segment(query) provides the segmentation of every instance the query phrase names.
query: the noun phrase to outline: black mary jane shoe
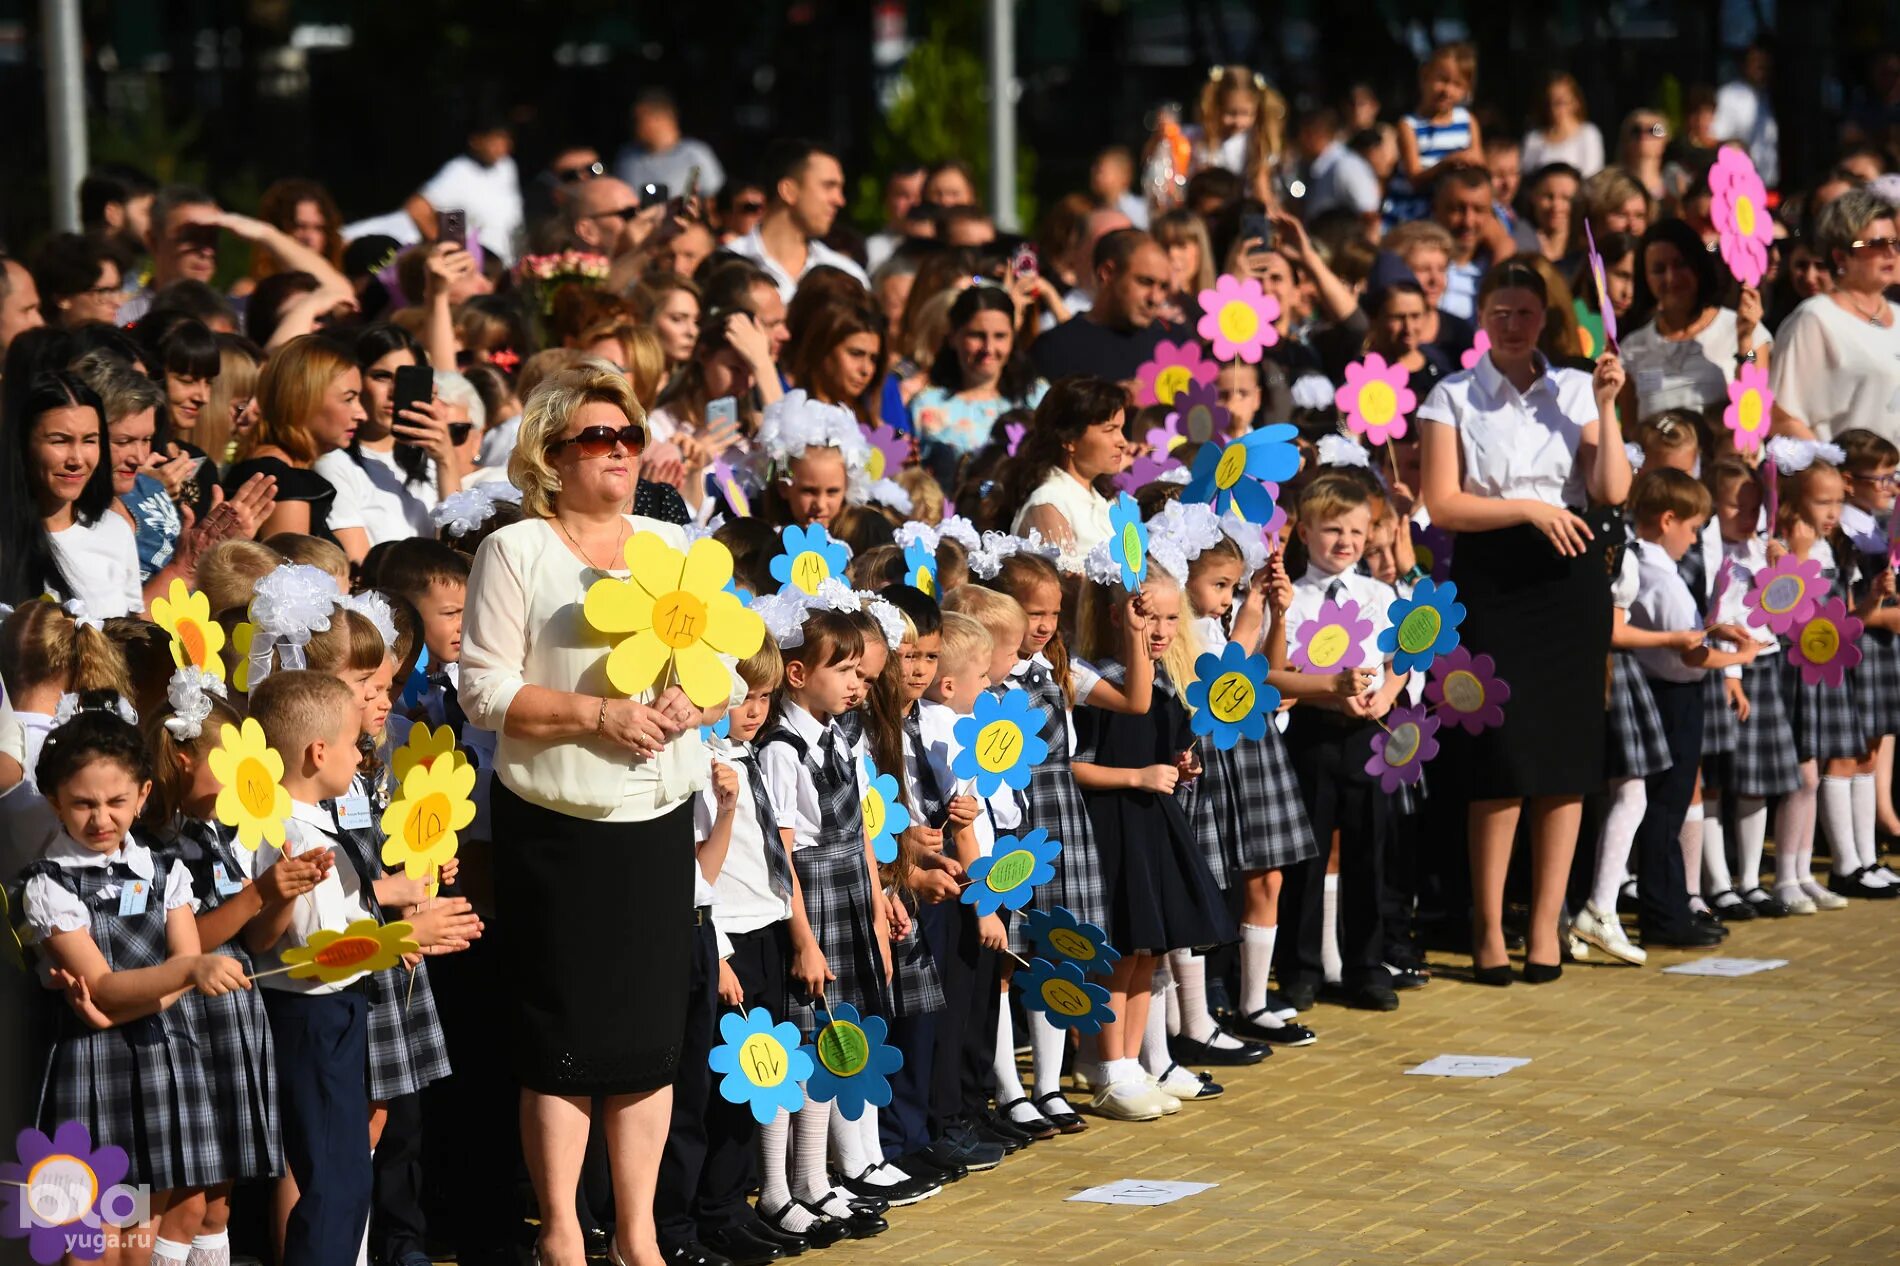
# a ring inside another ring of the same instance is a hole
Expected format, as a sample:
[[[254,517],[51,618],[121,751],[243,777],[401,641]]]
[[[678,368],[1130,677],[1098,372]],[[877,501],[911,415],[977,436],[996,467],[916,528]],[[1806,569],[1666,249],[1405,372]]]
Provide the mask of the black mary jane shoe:
[[[1055,1137],[1058,1132],[1053,1124],[1039,1114],[1026,1120],[1020,1120],[1013,1113],[1018,1105],[1028,1105],[1033,1112],[1035,1106],[1026,1097],[997,1106],[997,1110],[992,1114],[993,1119],[1004,1122],[1033,1141],[1043,1141]]]
[[[1562,964],[1542,964],[1526,960],[1522,973],[1524,982],[1528,984],[1541,984],[1550,983],[1560,979],[1563,973]]]
[[[823,1215],[809,1205],[795,1200],[779,1210],[774,1211],[758,1210],[759,1217],[765,1228],[776,1237],[801,1239],[808,1247],[821,1249],[833,1245],[846,1238],[851,1232],[844,1221]],[[783,1226],[781,1220],[796,1204],[814,1219],[803,1231],[792,1231]]]
[[[1060,1134],[1067,1135],[1078,1134],[1088,1129],[1088,1124],[1077,1114],[1072,1111],[1060,1112],[1051,1111],[1048,1105],[1051,1101],[1062,1100],[1066,1102],[1058,1091],[1031,1098],[1032,1103],[1057,1130]]]
[[[726,1258],[735,1266],[765,1266],[788,1255],[783,1247],[751,1232],[742,1226],[731,1225],[703,1234],[700,1241],[703,1247]]]
[[[1174,1061],[1189,1066],[1249,1066],[1258,1063],[1270,1054],[1268,1048],[1252,1042],[1243,1042],[1238,1046],[1229,1048],[1195,1040],[1182,1035],[1175,1035],[1168,1039],[1169,1052]],[[1225,1031],[1216,1028],[1217,1036]]]

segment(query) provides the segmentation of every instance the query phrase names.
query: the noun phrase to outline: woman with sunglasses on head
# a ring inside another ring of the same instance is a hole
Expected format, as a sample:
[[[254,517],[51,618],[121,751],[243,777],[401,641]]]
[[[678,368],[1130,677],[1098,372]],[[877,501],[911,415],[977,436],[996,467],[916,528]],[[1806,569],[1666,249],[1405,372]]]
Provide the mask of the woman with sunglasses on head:
[[[1774,393],[1774,425],[1776,432],[1827,439],[1848,428],[1862,427],[1890,441],[1900,441],[1900,326],[1885,293],[1900,281],[1900,221],[1894,205],[1867,189],[1845,192],[1822,209],[1815,220],[1814,247],[1833,272],[1833,290],[1808,298],[1784,321],[1771,383]]]
[[[1768,369],[1773,338],[1763,327],[1761,291],[1744,287],[1734,309],[1717,302],[1726,277],[1718,275],[1717,258],[1704,249],[1699,234],[1684,221],[1672,219],[1653,223],[1641,237],[1635,276],[1636,291],[1632,309],[1643,323],[1623,334],[1620,343],[1629,380],[1623,405],[1631,421],[1646,420],[1672,408],[1699,412],[1728,403],[1728,388],[1748,365]]]
[[[652,1207],[681,1038],[686,1025],[695,907],[693,791],[706,781],[708,761],[697,727],[710,719],[676,686],[655,685],[628,699],[606,681],[607,642],[588,629],[581,609],[590,586],[606,576],[627,577],[627,544],[636,537],[684,552],[688,541],[678,526],[624,513],[638,479],[645,418],[624,376],[591,361],[551,377],[529,397],[508,472],[522,495],[523,520],[497,530],[481,544],[468,579],[458,695],[472,722],[499,736],[492,793],[496,915],[514,947],[495,991],[521,1097],[522,1145],[542,1215],[536,1257],[550,1266],[581,1266],[585,1249],[575,1196],[594,1115],[601,1112],[617,1203],[616,1258],[645,1266],[660,1262]]]

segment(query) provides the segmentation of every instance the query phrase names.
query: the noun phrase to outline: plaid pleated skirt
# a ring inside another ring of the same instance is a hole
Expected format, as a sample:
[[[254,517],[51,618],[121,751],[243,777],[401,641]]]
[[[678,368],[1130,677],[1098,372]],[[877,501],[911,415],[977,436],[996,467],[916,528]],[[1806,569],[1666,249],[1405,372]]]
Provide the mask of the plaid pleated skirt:
[[[892,970],[891,991],[892,1016],[911,1017],[942,1010],[947,1004],[937,965],[918,923],[919,911],[911,908],[912,928],[909,935],[891,945]]]
[[[1025,794],[1024,832],[1041,827],[1062,846],[1054,861],[1055,877],[1035,890],[1032,906],[1046,911],[1060,905],[1073,913],[1079,921],[1107,927],[1108,896],[1095,843],[1092,823],[1070,765],[1067,708],[1058,685],[1038,665],[1019,678],[1045,716],[1040,735],[1048,743],[1049,755],[1033,772]],[[1028,948],[1026,919],[1011,921],[1011,949],[1022,955]]]
[[[1209,748],[1204,751],[1205,772],[1181,794],[1196,842],[1217,885],[1227,891],[1251,873],[1283,868],[1317,856],[1318,848],[1279,732],[1270,726],[1264,740],[1241,739],[1233,749],[1225,752]]]
[[[1606,773],[1610,779],[1645,777],[1667,770],[1673,762],[1650,687],[1631,651],[1614,651],[1611,656],[1610,686],[1605,749]]]
[[[452,1073],[425,961],[412,971],[400,966],[371,974],[369,981],[368,1047],[369,1051],[368,1085],[371,1102],[383,1102],[399,1096],[414,1093]]]
[[[1866,753],[1868,738],[1860,719],[1851,686],[1845,682],[1838,686],[1804,684],[1798,668],[1791,663],[1783,663],[1783,682],[1788,694],[1795,749],[1801,760],[1813,759],[1858,758]]]
[[[285,1172],[271,1030],[259,991],[251,988],[209,997],[192,992],[179,1005],[194,1005],[205,1054],[205,1075],[212,1097],[225,1171],[235,1180],[275,1177]],[[212,952],[237,959],[249,975],[255,970],[249,955],[234,939]]]
[[[1736,795],[1754,798],[1778,796],[1795,790],[1800,785],[1799,760],[1789,712],[1783,658],[1780,653],[1765,654],[1742,667],[1741,684],[1750,708],[1747,721],[1735,721],[1736,740],[1729,769],[1730,786]]]
[[[1900,734],[1900,640],[1886,630],[1866,629],[1860,641],[1862,661],[1849,675],[1857,710],[1865,734],[1871,739],[1890,734]]]
[[[1706,673],[1703,679],[1704,689],[1704,720],[1702,753],[1705,758],[1730,754],[1736,749],[1736,713],[1729,705],[1725,683],[1727,679],[1722,671]]]

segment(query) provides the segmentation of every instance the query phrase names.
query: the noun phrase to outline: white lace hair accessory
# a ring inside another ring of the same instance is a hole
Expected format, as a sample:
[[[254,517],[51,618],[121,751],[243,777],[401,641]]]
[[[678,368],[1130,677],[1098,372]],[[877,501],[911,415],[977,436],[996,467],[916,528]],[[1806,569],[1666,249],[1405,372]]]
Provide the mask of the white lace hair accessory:
[[[849,472],[862,472],[870,452],[855,415],[844,406],[827,404],[812,399],[804,389],[794,389],[766,407],[753,446],[767,466],[766,475],[776,471],[782,479],[788,477],[788,463],[812,447],[830,447],[840,450]]]
[[[458,536],[476,531],[487,519],[493,516],[500,501],[520,502],[521,492],[510,483],[490,482],[475,485],[450,494],[444,498],[430,511],[431,519],[437,528]]]
[[[1349,467],[1370,468],[1370,459],[1367,450],[1359,443],[1344,435],[1335,433],[1322,436],[1317,443],[1317,459],[1319,465]]]
[[[1108,542],[1103,542],[1091,549],[1083,560],[1083,573],[1088,580],[1103,586],[1119,586],[1122,582],[1121,564],[1113,558]],[[1150,557],[1152,557],[1152,536],[1151,538]]]
[[[859,591],[857,595],[863,607],[879,624],[889,649],[895,651],[900,647],[905,636],[907,621],[903,613],[897,606],[886,599],[871,593]]]
[[[1838,445],[1786,436],[1776,436],[1769,440],[1766,447],[1768,456],[1781,474],[1792,475],[1805,470],[1817,460],[1837,467],[1845,463],[1845,453]]]
[[[212,712],[212,694],[224,699],[227,694],[224,682],[214,675],[192,666],[186,666],[175,671],[168,686],[167,699],[174,713],[163,721],[164,728],[178,741],[190,741],[201,736],[204,722]]]
[[[1185,504],[1179,501],[1170,501],[1148,522],[1149,534],[1148,556],[1152,562],[1178,581],[1185,582],[1188,578],[1189,565],[1203,552],[1217,543],[1223,535],[1222,528],[1211,507],[1202,503]]]
[[[1309,410],[1320,410],[1332,408],[1335,404],[1335,388],[1333,383],[1323,375],[1315,373],[1307,373],[1294,380],[1290,390],[1293,407]]]
[[[806,594],[795,588],[788,586],[777,593],[757,596],[749,606],[764,621],[768,635],[781,650],[791,650],[803,644],[803,623],[808,613]]]
[[[956,541],[964,547],[966,551],[978,548],[982,542],[976,529],[969,519],[959,515],[952,515],[944,518],[936,530],[938,542],[947,539]]]
[[[1644,465],[1646,458],[1645,452],[1641,444],[1634,441],[1626,441],[1624,445],[1626,456],[1633,474],[1640,473]]]
[[[370,622],[382,637],[387,653],[393,657],[398,637],[393,610],[386,597],[378,591],[370,590],[361,594],[346,596],[337,599],[336,606],[354,611]]]
[[[912,514],[914,504],[911,495],[900,485],[889,478],[866,482],[864,493],[860,500],[868,503],[886,506],[904,515]],[[860,476],[854,473],[853,480],[854,490]]]
[[[103,632],[103,621],[90,615],[86,604],[83,599],[73,598],[65,601],[62,605],[62,610],[72,619],[76,626]]]
[[[715,514],[708,522],[701,524],[696,522],[686,525],[683,529],[689,546],[697,541],[712,537],[727,522],[723,514]]]
[[[895,543],[901,548],[907,549],[914,544],[922,544],[924,548],[934,553],[940,541],[941,536],[939,528],[916,520],[910,520],[897,527],[894,533]]]
[[[1266,565],[1271,555],[1271,549],[1267,541],[1265,530],[1258,525],[1248,523],[1229,512],[1220,519],[1219,527],[1240,549],[1243,555],[1244,575],[1250,577]]]
[[[130,725],[138,725],[138,713],[130,701],[119,695],[113,695],[112,706],[108,709],[82,709],[80,695],[72,692],[61,693],[54,714],[54,728],[66,723],[85,710],[109,710]]]
[[[1157,476],[1156,482],[1185,486],[1192,481],[1192,469],[1185,465],[1177,465]]]
[[[254,629],[249,656],[249,688],[253,690],[271,673],[273,649],[285,669],[305,668],[304,648],[314,632],[327,630],[340,597],[334,576],[309,564],[283,564],[258,581],[246,614]]]

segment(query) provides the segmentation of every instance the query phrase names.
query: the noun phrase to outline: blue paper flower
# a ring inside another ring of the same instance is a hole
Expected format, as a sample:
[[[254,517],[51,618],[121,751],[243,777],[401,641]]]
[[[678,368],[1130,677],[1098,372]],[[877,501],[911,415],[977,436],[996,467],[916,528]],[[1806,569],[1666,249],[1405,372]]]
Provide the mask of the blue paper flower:
[[[1017,973],[1013,978],[1023,989],[1022,1001],[1025,1008],[1043,1012],[1055,1027],[1090,1034],[1098,1033],[1104,1024],[1116,1020],[1115,1012],[1107,1005],[1110,995],[1107,988],[1085,981],[1081,968],[1074,962],[1055,964],[1041,958],[1032,959],[1029,971]]]
[[[884,1107],[892,1103],[893,1093],[889,1078],[905,1064],[902,1051],[886,1042],[888,1024],[881,1016],[864,1016],[850,1003],[838,1003],[831,1007],[826,1023],[819,1027],[814,1041],[801,1049],[815,1066],[806,1086],[806,1096],[814,1102],[835,1101],[842,1115],[850,1120],[860,1119],[866,1105]]]
[[[709,742],[715,738],[724,739],[729,737],[731,720],[731,715],[729,711],[720,717],[718,721],[711,725],[700,725],[699,734],[702,743]]]
[[[801,1048],[798,1027],[790,1022],[775,1023],[767,1010],[759,1006],[744,1015],[731,1011],[720,1017],[720,1033],[724,1043],[711,1050],[708,1061],[711,1070],[724,1075],[718,1090],[726,1101],[748,1107],[759,1124],[770,1124],[779,1109],[796,1113],[806,1098],[798,1083],[811,1079],[815,1068],[812,1058]]]
[[[1211,502],[1217,514],[1227,514],[1231,508],[1251,524],[1265,525],[1275,516],[1274,498],[1263,484],[1285,482],[1298,472],[1301,457],[1293,442],[1298,432],[1292,424],[1282,423],[1258,428],[1238,440],[1224,445],[1212,440],[1199,450],[1181,499],[1188,502]]]
[[[1412,598],[1397,597],[1387,611],[1389,627],[1380,633],[1378,645],[1381,651],[1394,656],[1394,672],[1403,672],[1428,669],[1437,657],[1456,648],[1461,640],[1457,629],[1466,617],[1466,608],[1456,601],[1456,583],[1447,581],[1441,584],[1429,578],[1419,580]]]
[[[1048,743],[1039,736],[1045,716],[1025,690],[1012,686],[998,695],[983,692],[976,696],[972,713],[956,721],[952,732],[959,749],[952,763],[952,774],[959,779],[976,779],[976,795],[987,798],[1004,784],[1017,791],[1027,787],[1035,767],[1048,757]]]
[[[781,532],[784,551],[770,560],[770,574],[783,585],[788,584],[807,594],[814,594],[825,579],[836,577],[842,579],[851,556],[847,546],[831,537],[823,526],[815,524],[807,528],[787,526]]]
[[[1027,931],[1030,939],[1051,962],[1073,962],[1088,975],[1107,975],[1122,955],[1108,943],[1105,931],[1093,923],[1079,922],[1074,914],[1065,907],[1057,906],[1048,911],[1030,910],[1027,916]]]
[[[863,797],[861,814],[866,835],[870,841],[875,859],[880,863],[887,864],[896,860],[898,853],[897,837],[912,825],[912,817],[901,801],[896,776],[881,773],[868,756],[862,758],[867,786]]]
[[[1256,741],[1264,738],[1269,717],[1280,706],[1280,693],[1267,682],[1270,667],[1264,655],[1249,655],[1240,643],[1230,642],[1219,655],[1208,653],[1199,656],[1195,666],[1195,678],[1186,691],[1186,701],[1193,710],[1191,725],[1194,734],[1212,736],[1217,749],[1231,750],[1243,736]]]
[[[938,563],[935,553],[921,541],[913,541],[905,548],[904,559],[905,571],[904,582],[934,599],[939,596],[938,575]]]
[[[732,594],[738,598],[743,605],[749,606],[753,600],[754,596],[749,590],[739,587],[735,578],[729,578],[723,587],[724,591]]]
[[[997,840],[992,853],[971,863],[966,873],[972,881],[962,892],[961,902],[975,906],[979,916],[991,914],[1002,908],[1019,910],[1028,902],[1035,886],[1054,878],[1053,860],[1062,847],[1060,842],[1049,838],[1046,829],[1036,828],[1019,837],[1010,834]]]
[[[1140,587],[1147,574],[1147,552],[1150,530],[1142,520],[1137,501],[1124,491],[1110,507],[1111,535],[1109,539],[1109,554],[1120,566],[1123,586],[1131,593]]]
[[[430,662],[430,657],[426,646],[424,646],[411,673],[405,682],[400,698],[400,704],[406,710],[418,707],[429,690],[428,676],[426,670]]]

